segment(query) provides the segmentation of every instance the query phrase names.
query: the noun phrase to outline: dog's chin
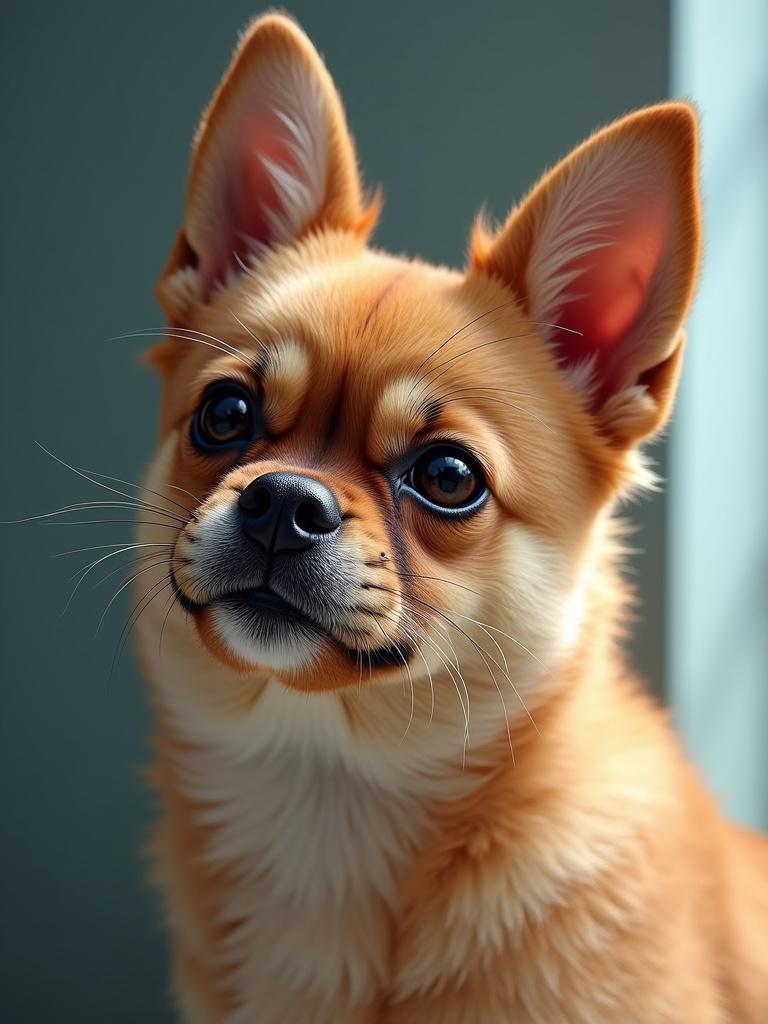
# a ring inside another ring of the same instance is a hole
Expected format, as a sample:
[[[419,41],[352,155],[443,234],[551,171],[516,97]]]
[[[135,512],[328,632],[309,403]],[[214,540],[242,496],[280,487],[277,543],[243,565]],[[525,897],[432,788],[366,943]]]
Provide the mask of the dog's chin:
[[[217,599],[210,604],[198,621],[200,635],[206,645],[220,660],[240,670],[270,670],[281,677],[288,679],[298,674],[305,675],[317,660],[327,641],[320,629],[276,596],[256,592]]]
[[[360,684],[364,663],[366,681],[400,669],[407,654],[402,644],[390,650],[352,651],[333,639],[326,631],[276,595],[260,590],[219,597],[195,615],[195,622],[199,636],[210,652],[231,669],[240,672],[267,671],[288,686],[305,692],[334,690]]]

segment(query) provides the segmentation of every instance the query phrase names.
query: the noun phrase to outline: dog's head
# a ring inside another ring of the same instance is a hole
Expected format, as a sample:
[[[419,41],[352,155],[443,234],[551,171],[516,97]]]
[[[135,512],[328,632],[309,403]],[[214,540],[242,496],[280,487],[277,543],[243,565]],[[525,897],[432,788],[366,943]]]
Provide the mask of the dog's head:
[[[615,498],[643,472],[636,446],[661,428],[670,407],[683,348],[682,324],[691,298],[699,249],[695,118],[686,105],[666,104],[633,114],[594,135],[544,177],[495,234],[478,220],[465,273],[382,254],[365,246],[379,209],[377,198],[366,202],[340,100],[319,57],[298,27],[280,16],[267,16],[247,32],[201,124],[194,148],[183,224],[157,293],[170,321],[168,336],[151,354],[164,379],[160,446],[150,478],[153,489],[191,507],[192,514],[175,539],[170,567],[175,596],[187,615],[186,639],[235,673],[268,671],[292,688],[324,691],[398,679],[443,679],[463,703],[481,676],[508,687],[540,675],[573,645],[589,609],[588,583],[596,527]]]

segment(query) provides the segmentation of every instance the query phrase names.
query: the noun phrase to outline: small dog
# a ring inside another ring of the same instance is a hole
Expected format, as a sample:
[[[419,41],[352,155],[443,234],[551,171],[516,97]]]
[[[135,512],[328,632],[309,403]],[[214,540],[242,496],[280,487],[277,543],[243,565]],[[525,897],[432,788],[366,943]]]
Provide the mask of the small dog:
[[[724,821],[687,763],[662,711],[644,694],[616,649],[628,599],[618,571],[622,540],[612,514],[621,495],[652,480],[638,449],[669,417],[700,249],[696,119],[686,104],[667,103],[639,111],[596,133],[545,176],[495,233],[479,218],[463,273],[367,248],[381,202],[363,193],[341,103],[319,55],[292,21],[273,13],[251,24],[203,119],[194,146],[183,224],[157,290],[170,327],[149,357],[163,378],[160,442],[145,484],[164,510],[139,538],[159,554],[143,575],[139,647],[158,716],[154,777],[165,809],[152,849],[173,936],[175,994],[184,1020],[198,1024],[520,1024],[524,1022],[758,1023],[768,1020],[768,843]]]

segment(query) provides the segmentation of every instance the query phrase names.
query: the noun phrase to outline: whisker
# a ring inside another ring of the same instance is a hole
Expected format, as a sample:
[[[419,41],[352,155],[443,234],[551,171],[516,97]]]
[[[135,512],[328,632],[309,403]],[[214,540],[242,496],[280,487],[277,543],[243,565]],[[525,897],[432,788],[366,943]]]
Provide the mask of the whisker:
[[[475,317],[452,334],[439,345],[419,364],[414,372],[418,374],[416,386],[428,375],[418,373],[436,357],[438,353],[470,327],[491,314],[501,309],[518,302],[518,298],[514,297],[496,306]],[[583,332],[554,323],[542,321],[524,320],[520,326],[527,326],[546,327],[581,336]],[[487,328],[501,321],[504,317],[499,317],[488,325],[482,325]],[[478,331],[473,331],[470,336],[475,335]],[[409,394],[416,388],[414,386]]]
[[[144,485],[136,484],[120,478],[106,474],[90,470],[91,475],[104,479],[123,484],[133,488],[153,494],[165,501],[169,502],[182,510],[194,518],[195,514],[194,510],[189,508],[185,505],[168,497],[157,491]],[[168,484],[163,486],[181,491],[187,494],[194,499],[197,505],[202,504],[202,499],[196,498],[191,492],[187,491],[183,488]]]
[[[108,510],[112,509],[132,511],[149,515],[160,515],[172,525],[174,529],[179,529],[178,523],[183,528],[190,521],[177,516],[173,513],[166,513],[139,505],[116,502],[79,503],[71,505],[62,510],[62,512],[82,512]],[[150,525],[155,524],[155,520],[127,520],[131,522],[144,522]],[[54,518],[53,514],[48,518]],[[168,525],[166,522],[160,525]]]
[[[470,593],[480,598],[483,598],[480,593],[458,582],[439,577],[415,573],[411,573],[398,570],[393,567],[391,562],[374,561],[362,563],[369,567],[383,567],[401,577],[422,579],[439,582],[454,586]]]
[[[525,398],[534,398],[534,394],[517,390],[517,389],[498,386],[469,385],[464,387],[456,388],[452,388],[449,394],[445,396],[446,399],[450,398],[457,394],[465,392],[501,392]]]
[[[518,299],[514,298],[506,301],[498,305],[475,317],[456,331],[446,339],[426,357],[422,361],[416,368],[414,372],[416,374],[428,363],[447,345],[465,330],[492,313],[511,304],[516,303]]]
[[[415,702],[415,695],[412,674],[406,657],[398,642],[387,635],[379,619],[378,614],[374,613],[373,617],[388,646],[393,647],[398,654],[407,673],[410,685],[410,716],[404,733],[400,741],[401,745],[404,742],[412,723],[414,714]]]
[[[498,691],[498,685],[493,671],[487,659],[501,671],[510,685],[530,721],[538,733],[538,728],[525,702],[516,685],[509,674],[507,659],[501,647],[485,626],[477,620],[459,613],[455,613],[479,626],[494,644],[499,651],[503,662],[503,667],[463,629],[440,610],[433,609],[443,617],[462,635],[468,640],[477,651],[484,663]],[[509,729],[505,704],[502,697],[508,733]],[[514,751],[512,755],[514,760]]]
[[[160,631],[158,647],[158,657],[162,658],[162,651],[163,637],[167,622],[171,612],[177,600],[177,596],[175,588],[171,587],[171,596],[165,611]]]
[[[100,501],[85,501],[72,503],[65,508],[70,511],[77,510],[86,510],[102,508],[125,508],[148,512],[154,514],[160,514],[175,521],[185,523],[189,521],[186,517],[181,517],[176,513],[144,501],[140,499],[120,501],[116,499],[109,499]]]
[[[501,646],[485,625],[478,620],[473,619],[468,616],[462,616],[467,618],[480,628],[487,636],[497,649],[502,660],[505,672],[509,672],[506,656]],[[429,579],[440,579],[433,577],[422,577]],[[471,592],[480,596],[475,590]],[[441,580],[441,582],[452,582],[445,580]],[[454,614],[462,614],[458,612]]]
[[[91,590],[95,590],[109,579],[118,574],[123,572],[128,568],[136,565],[149,558],[155,558],[155,564],[160,565],[167,561],[167,556],[162,556],[158,557],[159,552],[149,552],[138,555],[134,555],[123,564],[111,570],[94,583]],[[80,569],[75,575],[84,570]]]
[[[504,637],[514,644],[538,664],[545,674],[551,675],[550,671],[544,664],[531,650],[515,637],[498,628],[487,623],[483,623],[461,613],[455,613],[486,630],[490,630]]]
[[[453,355],[439,363],[430,370],[428,375],[424,375],[425,379],[442,367],[446,367],[454,361],[472,353],[493,345],[516,340],[520,340],[527,337],[531,337],[531,332],[527,331],[521,334],[492,339],[471,347]],[[581,335],[581,332],[555,324],[550,324],[546,322],[534,321],[523,321],[520,326],[547,326],[559,329],[574,334]],[[438,373],[431,377],[430,383],[434,384],[447,370],[443,369],[441,373]]]
[[[421,658],[426,670],[430,688],[430,713],[428,722],[428,726],[432,724],[434,718],[435,704],[435,699],[434,684],[431,669],[420,647],[420,643],[424,638],[422,632],[417,628],[415,624],[410,624],[403,623],[402,627],[410,641],[414,645],[414,649]]]
[[[437,364],[430,372],[425,379],[432,385],[446,373],[449,365],[459,359],[493,345],[522,339],[531,336],[530,332],[523,333],[489,340],[455,354]],[[435,373],[438,369],[442,372]]]
[[[23,518],[9,521],[0,521],[0,525],[20,525],[31,522],[51,519],[72,512],[81,512],[112,508],[127,508],[139,511],[151,511],[140,506],[114,502],[81,502],[66,506],[48,513]],[[136,522],[136,520],[118,520],[118,522]],[[177,518],[171,514],[166,514],[175,520]],[[109,520],[97,520],[97,522],[109,522]],[[177,520],[186,524],[186,520]],[[150,521],[149,525],[153,525]]]
[[[434,638],[423,632],[422,638],[434,652],[445,668],[453,684],[458,696],[465,724],[463,740],[463,746],[464,758],[469,739],[470,721],[470,698],[468,686],[459,666],[458,656],[448,635],[440,624],[431,620],[426,614],[416,609],[411,608],[410,613],[425,621],[430,628],[439,628],[454,653],[454,659],[452,663],[446,653]],[[455,676],[460,680],[464,692],[465,704]]]
[[[499,697],[503,712],[509,747],[513,766],[516,762],[510,727],[509,718],[503,694],[494,673],[492,669],[488,665],[488,670]]]
[[[173,586],[171,572],[167,576],[153,584],[150,588],[134,606],[119,636],[109,675],[109,681],[113,677],[115,669],[124,650],[131,632],[142,613],[148,608],[152,601],[168,588]]]
[[[121,496],[128,499],[132,502],[136,502],[138,500],[132,495],[94,479],[86,471],[73,466],[54,454],[38,441],[33,442],[46,454],[55,461],[72,472],[94,485]],[[157,512],[170,517],[174,514],[151,503],[141,502],[145,510]]]
[[[486,660],[484,654],[483,650],[480,646],[475,644],[480,655],[484,662],[499,697],[502,707],[510,751],[513,765],[515,764],[515,757],[511,734],[510,724],[505,701],[494,672]],[[466,742],[468,739],[468,732],[469,724],[467,720],[467,734],[465,737],[465,749],[464,753],[466,754]],[[497,645],[506,666],[506,660],[503,652],[497,643]],[[443,662],[448,669],[448,666],[443,658]],[[489,638],[493,640],[489,633]],[[471,638],[467,637],[471,643]],[[524,703],[522,707],[525,707]],[[466,683],[465,688],[466,690]]]
[[[65,615],[81,585],[87,577],[98,565],[111,558],[126,552],[143,546],[154,547],[163,545],[147,544],[149,545],[141,545],[121,546],[118,550],[114,550],[94,561],[83,570],[79,570],[81,574],[62,611],[61,616]],[[72,578],[78,575],[76,572]]]
[[[431,669],[420,647],[420,643],[428,639],[415,623],[408,621],[406,616],[406,622],[400,622],[393,615],[381,612],[388,618],[394,622],[395,626],[401,628],[424,664],[430,685],[430,712],[428,725],[432,724],[435,708],[435,699],[434,684]],[[413,683],[411,679],[412,696],[413,698]],[[413,716],[413,704],[411,710],[411,720]],[[402,740],[408,733],[407,728]]]
[[[485,401],[495,404],[504,405],[533,418],[552,434],[557,432],[540,417],[531,410],[516,404],[484,394],[476,394],[462,398],[450,398],[441,400],[441,405],[448,405],[467,400],[480,401]]]
[[[463,741],[462,745],[463,753],[462,766],[464,765],[470,734],[470,707],[469,688],[458,664],[453,665],[438,642],[425,634],[424,639],[434,652],[446,669],[456,691],[462,711],[464,723]],[[461,683],[464,693],[464,699],[456,679],[456,675]]]
[[[408,594],[403,594],[388,588],[372,584],[364,585],[362,585],[385,591],[412,602],[416,602],[425,606],[445,620],[464,637],[477,651],[492,676],[490,668],[486,659],[487,657],[504,674],[534,728],[538,731],[536,724],[519,691],[509,675],[497,661],[486,651],[460,626],[444,612],[427,602]],[[482,625],[470,617],[457,612],[458,617],[467,619],[477,625]]]
[[[439,631],[440,636],[450,648],[452,657],[446,654],[453,668],[457,670],[460,668],[458,654],[448,631],[444,625],[436,619],[433,615],[412,607],[409,609],[412,616],[416,616],[428,625],[429,628]]]
[[[515,763],[515,756],[506,704],[494,672],[484,657],[484,651],[479,645],[475,644],[489,674],[500,699],[504,716],[505,724],[513,766]],[[509,679],[506,658],[503,651],[499,645],[490,634],[485,631],[487,634],[496,645],[504,662],[505,669],[505,673]],[[517,693],[516,689],[510,680],[513,689]],[[527,713],[524,702],[523,705]],[[472,643],[471,638],[467,637]]]
[[[253,361],[247,357],[245,353],[219,338],[208,334],[181,327],[175,327],[171,330],[166,328],[146,329],[130,332],[107,339],[113,341],[128,340],[138,338],[148,338],[169,337],[202,345],[238,359],[253,373],[254,368]]]
[[[141,575],[147,572],[158,568],[168,560],[164,559],[141,568],[134,573],[118,588],[109,601],[103,611],[99,620],[94,636],[98,636],[104,620],[109,610],[122,592]],[[166,578],[170,580],[170,572]]]
[[[551,322],[528,320],[530,321],[524,321],[529,324],[551,328],[582,337],[584,336],[584,332],[571,328],[569,328],[563,325]]]
[[[260,338],[254,334],[250,328],[245,324],[233,310],[230,310],[230,313],[243,330],[259,345],[262,351],[267,351],[267,344]]]
[[[166,542],[155,542],[135,543],[130,541],[115,543],[94,545],[75,549],[71,549],[61,552],[55,553],[50,557],[55,558],[64,557],[73,554],[77,554],[96,550],[113,549],[118,549],[125,551],[146,547],[157,547],[172,548],[173,544]]]
[[[45,526],[67,526],[100,525],[125,524],[136,526],[141,525],[150,526],[161,529],[172,530],[179,534],[179,528],[175,525],[148,520],[136,519],[96,519],[94,520],[62,520],[58,522],[47,522],[40,525]]]
[[[503,652],[498,644],[488,632],[489,630],[503,636],[522,650],[530,657],[549,675],[549,670],[536,656],[532,651],[519,640],[513,636],[498,628],[460,612],[453,612],[460,617],[466,619],[481,628],[498,647],[503,658]],[[434,577],[438,581],[446,583],[451,583],[452,581],[440,578]],[[365,565],[379,565],[386,563],[370,562]],[[408,575],[392,568],[390,571],[396,572],[400,575]],[[430,605],[427,606],[441,614],[439,610]],[[475,591],[470,591],[477,596],[483,597]],[[429,579],[433,579],[433,577],[423,577]],[[409,574],[411,575],[418,576],[418,574]]]

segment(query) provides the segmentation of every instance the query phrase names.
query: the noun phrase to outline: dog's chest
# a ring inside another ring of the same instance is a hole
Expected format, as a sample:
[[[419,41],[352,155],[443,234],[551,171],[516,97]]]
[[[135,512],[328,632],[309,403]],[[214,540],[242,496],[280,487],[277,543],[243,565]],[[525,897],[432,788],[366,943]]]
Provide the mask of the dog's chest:
[[[183,765],[187,794],[204,803],[203,822],[211,827],[207,858],[237,880],[221,912],[223,921],[237,923],[230,935],[226,955],[232,966],[240,1009],[231,1024],[259,1021],[357,1020],[354,1008],[369,1005],[388,983],[391,920],[401,874],[413,850],[428,832],[428,797],[416,787],[387,786],[315,751],[287,747],[258,754],[247,761],[231,762],[196,751]]]

